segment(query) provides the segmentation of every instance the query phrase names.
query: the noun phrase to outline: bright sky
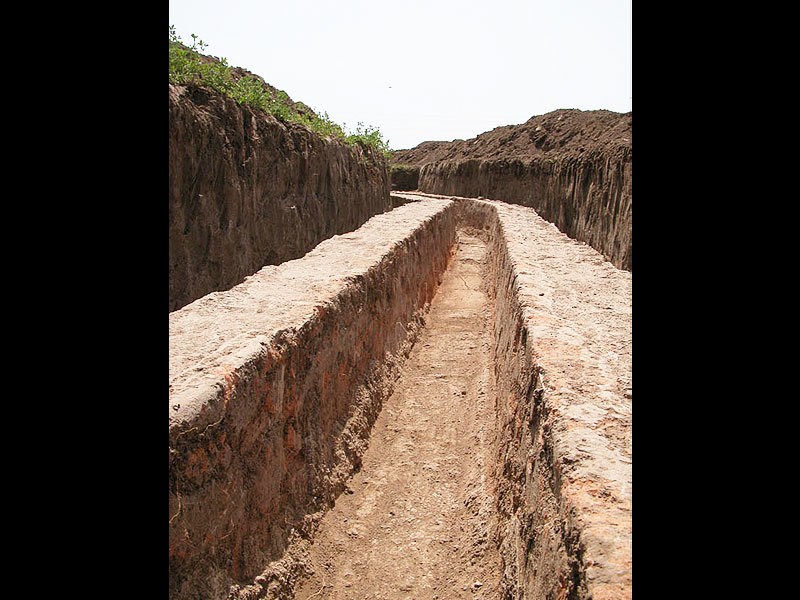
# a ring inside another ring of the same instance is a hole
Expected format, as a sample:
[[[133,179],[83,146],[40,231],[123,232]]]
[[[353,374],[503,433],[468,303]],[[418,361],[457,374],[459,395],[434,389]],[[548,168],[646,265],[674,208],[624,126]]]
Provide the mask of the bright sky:
[[[428,140],[468,139],[499,126],[523,123],[531,117],[562,108],[632,111],[632,0],[316,0],[301,2],[290,0],[169,0],[169,21],[184,42],[191,42],[192,32],[209,45],[204,53],[228,59],[228,65],[242,67],[263,77],[270,84],[351,130],[359,123],[377,127],[393,149],[406,149]]]

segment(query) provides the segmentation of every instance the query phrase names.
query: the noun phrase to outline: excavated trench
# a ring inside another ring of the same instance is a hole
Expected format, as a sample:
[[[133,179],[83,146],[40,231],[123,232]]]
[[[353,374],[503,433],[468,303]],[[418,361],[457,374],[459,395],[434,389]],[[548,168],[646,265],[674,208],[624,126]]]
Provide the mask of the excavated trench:
[[[529,208],[491,201],[416,194],[396,194],[394,211],[374,217],[354,232],[329,239],[302,258],[263,269],[229,291],[212,293],[170,314],[170,598],[222,598],[442,599],[449,598],[629,598],[631,594],[631,273],[615,268],[592,248],[569,239]]]
[[[497,551],[496,512],[493,507],[492,462],[495,396],[491,359],[491,311],[483,280],[487,244],[464,229],[458,229],[455,255],[431,304],[425,326],[377,420],[359,472],[351,480],[345,493],[323,520],[306,562],[313,574],[295,597],[304,600],[318,595],[336,600],[403,597],[424,598],[498,598],[501,569]]]

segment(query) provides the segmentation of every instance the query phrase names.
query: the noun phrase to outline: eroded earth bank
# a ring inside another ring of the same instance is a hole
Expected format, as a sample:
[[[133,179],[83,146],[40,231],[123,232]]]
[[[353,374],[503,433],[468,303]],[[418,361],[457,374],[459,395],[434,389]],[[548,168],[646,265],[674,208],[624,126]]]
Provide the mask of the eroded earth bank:
[[[265,265],[273,265],[302,256],[323,240],[358,228],[371,216],[391,209],[388,177],[383,156],[372,148],[323,137],[300,124],[280,121],[265,111],[249,107],[211,89],[194,85],[169,85],[169,311],[175,310],[211,292],[230,289]]]
[[[528,207],[468,198],[403,193],[394,210],[373,217],[355,231],[326,240],[302,258],[264,268],[228,291],[212,293],[170,314],[170,598],[630,598],[632,586],[631,531],[632,488],[631,273],[614,266],[593,248],[571,239]]]
[[[523,124],[499,127],[471,139],[448,142],[429,141],[407,150],[399,150],[394,153],[391,175],[393,190],[418,190],[427,193],[487,198],[531,207],[569,236],[592,246],[619,268],[632,270],[632,113],[620,113],[604,110],[588,111],[562,109],[531,118]]]

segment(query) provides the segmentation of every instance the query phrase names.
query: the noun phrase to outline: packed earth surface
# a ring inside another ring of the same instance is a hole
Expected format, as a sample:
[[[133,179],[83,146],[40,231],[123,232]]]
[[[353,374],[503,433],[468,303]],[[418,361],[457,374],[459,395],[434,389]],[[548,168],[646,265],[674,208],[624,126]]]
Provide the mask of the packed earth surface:
[[[308,560],[314,574],[298,592],[297,599],[320,597],[340,600],[413,598],[430,600],[449,598],[498,598],[501,571],[497,549],[491,466],[495,399],[491,361],[490,310],[483,277],[486,243],[464,231],[459,231],[456,254],[434,299],[423,330],[390,397],[377,420],[360,470],[350,481],[347,489],[324,519]]]

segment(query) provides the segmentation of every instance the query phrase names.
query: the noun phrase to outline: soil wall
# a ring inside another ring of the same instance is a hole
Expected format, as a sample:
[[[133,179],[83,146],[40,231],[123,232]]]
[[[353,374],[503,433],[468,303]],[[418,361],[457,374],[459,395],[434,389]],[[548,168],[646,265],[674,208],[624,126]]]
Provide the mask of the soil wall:
[[[415,190],[419,188],[419,167],[409,167],[401,165],[393,165],[390,170],[390,177],[392,190],[404,191]]]
[[[496,482],[501,554],[504,565],[503,598],[518,600],[560,598],[627,599],[631,598],[631,449],[630,274],[614,268],[586,247],[563,240],[536,215],[501,203],[464,200],[459,218],[474,227],[482,227],[489,242],[491,264],[486,280],[494,306],[494,358],[497,383],[496,425],[497,445]],[[577,265],[564,269],[564,263]]]
[[[371,426],[389,394],[449,260],[457,226],[467,226],[488,241],[489,264],[485,277],[493,308],[492,353],[497,390],[494,482],[505,599],[630,599],[632,586],[631,527],[632,492],[631,273],[614,267],[591,247],[575,242],[528,208],[497,202],[466,199],[439,199],[398,193],[410,202],[388,213],[374,217],[358,230],[323,242],[303,258],[267,267],[229,291],[213,293],[170,315],[170,598],[181,600],[199,598],[288,598],[304,574],[303,547],[311,540],[321,514],[342,494],[368,443]]]
[[[170,598],[174,600],[224,598],[241,586],[239,597],[290,597],[293,585],[302,572],[302,562],[292,560],[292,550],[310,536],[320,515],[345,488],[348,476],[357,468],[383,400],[390,394],[401,363],[413,343],[427,307],[448,264],[455,237],[455,202],[435,200],[411,203],[373,218],[357,231],[324,241],[302,258],[267,267],[226,292],[214,292],[170,315],[170,493]]]
[[[572,238],[587,243],[603,254],[617,267],[632,271],[632,165],[630,148],[623,148],[612,154],[597,152],[575,158],[569,157],[558,160],[536,158],[528,160],[469,160],[428,164],[421,167],[418,186],[421,191],[437,194],[487,198],[532,207],[545,219],[553,223],[563,232]]]
[[[229,98],[203,87],[169,85],[169,311],[175,310],[212,291],[228,289],[264,266],[299,258],[323,240],[359,227],[372,216],[391,209],[388,174],[383,158],[372,150],[324,139],[301,125],[281,122],[265,112],[239,105]]]
[[[619,268],[632,271],[632,113],[618,113],[604,110],[588,111],[560,109],[546,114],[533,117],[523,124],[498,127],[471,139],[448,142],[425,142],[412,149],[394,151],[392,168],[419,168],[418,189],[427,193],[491,199],[534,208],[540,216],[551,222],[571,238],[589,244]]]

